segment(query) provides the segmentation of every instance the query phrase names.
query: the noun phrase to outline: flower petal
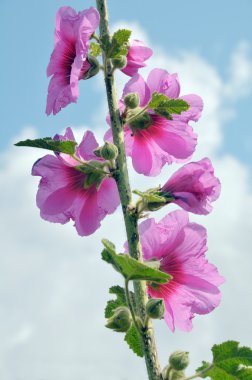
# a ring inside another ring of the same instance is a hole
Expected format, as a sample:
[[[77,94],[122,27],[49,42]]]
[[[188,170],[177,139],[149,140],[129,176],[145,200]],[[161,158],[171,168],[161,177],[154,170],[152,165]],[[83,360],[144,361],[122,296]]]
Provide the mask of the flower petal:
[[[99,207],[103,208],[106,214],[112,214],[116,209],[120,203],[120,200],[118,191],[116,183],[114,179],[110,178],[105,178],[102,182],[99,188],[98,192],[97,203]]]
[[[75,212],[74,214],[75,226],[77,231],[80,236],[87,236],[95,232],[100,226],[100,222],[106,215],[104,210],[99,207],[97,200],[97,191],[94,191],[94,189],[90,189],[90,191],[86,192],[85,196],[79,196],[76,201],[74,205]]]
[[[67,105],[71,103],[75,103],[77,101],[77,97],[73,96],[71,86],[67,84],[65,79],[62,75],[58,74],[54,74],[50,81],[50,83],[48,89],[46,112],[47,116],[53,112],[54,115],[58,113],[61,109],[67,106]]]
[[[134,136],[134,140],[132,148],[132,163],[135,170],[139,173],[146,174],[144,175],[149,175],[149,174],[151,170],[153,161],[152,158],[151,148],[148,143],[148,141],[146,141],[139,135]]]
[[[83,137],[82,141],[79,145],[77,149],[77,152],[80,157],[84,160],[86,161],[91,160],[97,160],[97,156],[92,152],[98,147],[98,144],[92,131],[86,131]]]
[[[180,91],[180,86],[177,74],[169,74],[166,70],[155,68],[150,73],[147,80],[147,83],[150,89],[151,93],[158,92],[158,93],[162,93],[171,98],[178,98]]]
[[[190,108],[186,111],[182,112],[181,115],[174,115],[173,120],[178,119],[182,121],[188,122],[189,120],[198,121],[201,115],[203,108],[203,102],[202,98],[197,95],[191,94],[190,95],[186,95],[179,97],[182,99],[186,101],[190,106]]]

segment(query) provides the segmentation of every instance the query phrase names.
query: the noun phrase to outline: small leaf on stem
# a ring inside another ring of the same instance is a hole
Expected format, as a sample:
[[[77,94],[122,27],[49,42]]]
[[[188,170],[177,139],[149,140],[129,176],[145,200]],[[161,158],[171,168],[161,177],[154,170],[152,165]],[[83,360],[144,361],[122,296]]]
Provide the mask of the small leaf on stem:
[[[130,329],[127,332],[124,339],[127,343],[129,347],[136,355],[140,357],[144,357],[144,353],[141,339],[139,334],[135,326],[133,324]]]
[[[139,262],[131,257],[127,254],[119,254],[121,255],[116,254],[115,249],[113,244],[107,240],[103,241],[103,245],[104,243],[105,248],[102,252],[102,257],[104,261],[113,265],[116,270],[123,275],[126,280],[144,280],[153,282],[158,283],[165,283],[172,279],[172,276],[159,270],[151,268],[143,263]]]
[[[21,141],[13,145],[17,146],[32,147],[44,149],[53,151],[67,154],[71,155],[75,153],[75,148],[77,144],[75,141],[66,140],[68,141],[60,140],[53,140],[53,139],[49,137],[44,137],[46,138],[41,138],[32,140],[28,139],[23,141]]]
[[[180,114],[185,111],[189,110],[189,104],[185,101],[182,99],[174,99],[170,98],[163,94],[155,92],[154,94],[153,92],[152,98],[148,106],[149,108],[153,109],[153,111],[159,115],[164,117],[170,120],[172,120],[172,114]]]

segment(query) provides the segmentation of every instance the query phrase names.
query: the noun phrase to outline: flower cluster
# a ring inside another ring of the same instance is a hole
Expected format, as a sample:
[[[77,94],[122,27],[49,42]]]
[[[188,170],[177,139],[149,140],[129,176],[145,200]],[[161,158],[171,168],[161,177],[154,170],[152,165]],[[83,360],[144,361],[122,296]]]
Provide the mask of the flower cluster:
[[[149,297],[163,299],[165,307],[165,320],[172,331],[177,327],[188,332],[192,327],[192,319],[195,314],[205,314],[211,312],[220,302],[219,286],[223,281],[215,266],[209,263],[205,257],[207,236],[205,228],[195,223],[189,222],[189,212],[200,214],[208,214],[212,209],[212,202],[218,198],[220,193],[220,183],[208,158],[204,158],[200,161],[187,163],[171,176],[164,185],[151,192],[151,200],[147,197],[143,203],[147,210],[151,210],[151,203],[156,202],[160,207],[173,203],[184,209],[169,213],[159,222],[149,218],[140,224],[140,237],[144,259],[159,261],[161,270],[170,274],[173,279],[163,285],[148,284]],[[165,164],[184,163],[191,158],[196,148],[197,136],[190,123],[199,121],[203,107],[202,99],[198,95],[192,94],[180,96],[180,84],[178,75],[159,68],[153,69],[149,74],[146,81],[138,72],[152,55],[152,50],[141,41],[133,40],[123,46],[127,53],[124,57],[126,64],[120,68],[123,73],[131,77],[125,86],[118,107],[123,125],[126,155],[130,157],[135,171],[146,176],[158,176]],[[113,173],[116,163],[114,159],[104,159],[92,132],[87,131],[73,154],[55,152],[55,155],[46,155],[34,164],[32,174],[41,178],[37,195],[37,204],[40,209],[42,218],[51,222],[64,224],[73,219],[78,234],[82,236],[91,234],[96,231],[105,216],[114,212],[119,204],[119,195]],[[100,40],[94,35],[99,22],[99,12],[93,7],[78,13],[70,7],[63,7],[56,13],[55,44],[47,70],[47,75],[52,76],[49,84],[46,110],[47,114],[55,114],[72,102],[76,102],[79,96],[78,82],[82,79],[89,79],[101,69],[106,70],[91,53],[91,39]],[[56,135],[53,140],[76,141],[69,127],[64,135]],[[103,138],[105,142],[113,142],[112,130],[110,127]],[[152,99],[160,99],[158,106]],[[104,42],[98,47],[102,51]]]

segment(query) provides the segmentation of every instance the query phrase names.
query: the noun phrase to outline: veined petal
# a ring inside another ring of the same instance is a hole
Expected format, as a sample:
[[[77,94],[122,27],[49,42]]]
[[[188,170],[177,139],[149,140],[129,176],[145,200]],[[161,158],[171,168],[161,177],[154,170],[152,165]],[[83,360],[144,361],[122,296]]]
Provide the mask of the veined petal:
[[[93,152],[98,146],[98,144],[92,131],[86,131],[83,137],[82,141],[79,145],[77,149],[77,152],[80,157],[84,160],[86,161],[96,159],[97,161],[97,158]]]
[[[171,98],[178,98],[180,91],[180,86],[177,74],[170,74],[165,70],[157,68],[154,68],[150,73],[147,80],[147,83],[150,89],[151,93],[158,92],[158,93],[162,93]]]

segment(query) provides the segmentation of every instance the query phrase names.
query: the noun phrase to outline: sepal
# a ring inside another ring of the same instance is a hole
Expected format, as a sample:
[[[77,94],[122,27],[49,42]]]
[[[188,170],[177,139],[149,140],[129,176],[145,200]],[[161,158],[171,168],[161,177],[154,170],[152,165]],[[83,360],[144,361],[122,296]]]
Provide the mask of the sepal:
[[[100,69],[100,65],[98,60],[93,56],[89,55],[87,60],[90,65],[90,67],[84,74],[82,78],[82,79],[86,80],[89,79],[94,76],[98,74]]]

